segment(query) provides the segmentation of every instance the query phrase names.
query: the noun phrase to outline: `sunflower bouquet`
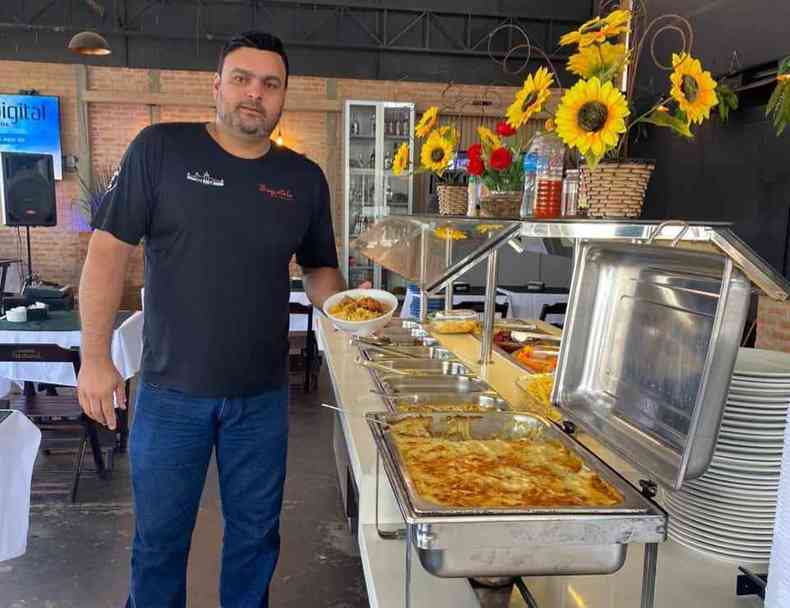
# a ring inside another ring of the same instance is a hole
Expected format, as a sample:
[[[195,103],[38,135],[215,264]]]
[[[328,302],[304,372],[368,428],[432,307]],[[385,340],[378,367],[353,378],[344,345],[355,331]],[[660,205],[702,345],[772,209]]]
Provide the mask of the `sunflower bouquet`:
[[[423,114],[420,120],[415,126],[414,138],[424,140],[420,154],[419,164],[412,173],[419,173],[432,172],[439,177],[442,182],[446,181],[445,174],[456,155],[460,137],[458,129],[452,124],[439,125],[439,107],[431,106]],[[401,175],[411,169],[409,162],[410,152],[408,143],[403,143],[397,151],[393,160],[392,170],[394,175]]]
[[[603,17],[596,17],[561,38],[560,45],[575,47],[575,51],[567,61],[567,71],[579,77],[578,81],[563,93],[555,113],[556,133],[569,148],[581,154],[589,166],[594,168],[602,158],[620,159],[624,157],[625,133],[640,122],[672,129],[676,133],[687,138],[694,137],[691,128],[709,118],[711,110],[719,103],[715,80],[686,49],[673,54],[668,94],[649,106],[647,110],[635,116],[633,99],[636,65],[647,33],[662,17],[655,20],[645,28],[642,37],[631,52],[619,39],[624,35],[634,35],[632,24],[634,16],[630,10],[618,9]]]

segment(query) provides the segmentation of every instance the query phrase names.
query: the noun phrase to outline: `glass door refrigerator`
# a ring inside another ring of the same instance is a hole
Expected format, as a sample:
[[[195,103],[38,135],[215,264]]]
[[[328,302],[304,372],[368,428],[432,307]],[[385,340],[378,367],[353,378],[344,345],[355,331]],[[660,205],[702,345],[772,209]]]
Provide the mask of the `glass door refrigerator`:
[[[393,175],[392,165],[396,152],[403,143],[409,143],[411,164],[413,149],[414,103],[365,101],[346,101],[344,116],[344,199],[343,271],[351,288],[365,281],[371,281],[375,287],[395,291],[406,290],[402,278],[373,264],[354,250],[353,240],[377,219],[392,214],[411,214],[413,199],[413,179],[409,170],[400,176]]]

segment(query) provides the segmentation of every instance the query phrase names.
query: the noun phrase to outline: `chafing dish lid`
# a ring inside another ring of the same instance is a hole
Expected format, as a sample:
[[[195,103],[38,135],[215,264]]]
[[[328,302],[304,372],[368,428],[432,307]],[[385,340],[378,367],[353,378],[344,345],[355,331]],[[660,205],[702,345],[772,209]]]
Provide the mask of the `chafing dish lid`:
[[[672,248],[604,242],[583,242],[578,246],[557,374],[552,400],[566,416],[652,479],[674,489],[705,472],[712,455],[749,302],[750,282],[726,257]]]

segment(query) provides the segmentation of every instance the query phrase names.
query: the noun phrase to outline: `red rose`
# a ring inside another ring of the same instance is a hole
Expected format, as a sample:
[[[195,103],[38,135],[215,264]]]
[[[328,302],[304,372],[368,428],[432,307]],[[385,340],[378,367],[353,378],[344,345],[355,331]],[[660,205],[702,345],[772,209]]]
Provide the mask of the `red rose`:
[[[480,176],[484,171],[484,165],[482,159],[478,157],[474,158],[470,158],[467,168],[468,173],[473,176]]]
[[[516,129],[512,128],[506,121],[502,121],[496,124],[496,133],[501,136],[506,137],[512,136],[516,133]]]
[[[494,149],[491,155],[490,166],[495,170],[501,171],[506,169],[512,164],[512,154],[509,149],[502,147]]]
[[[469,160],[476,159],[481,159],[482,149],[481,144],[477,143],[469,146],[467,153]]]

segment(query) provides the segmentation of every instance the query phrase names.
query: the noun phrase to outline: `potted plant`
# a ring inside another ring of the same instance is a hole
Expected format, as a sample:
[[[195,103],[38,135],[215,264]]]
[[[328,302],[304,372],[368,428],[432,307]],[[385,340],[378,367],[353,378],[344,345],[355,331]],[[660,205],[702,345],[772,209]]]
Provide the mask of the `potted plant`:
[[[438,178],[437,194],[439,201],[439,212],[444,215],[464,215],[467,210],[467,188],[464,184],[465,178],[457,173],[447,171],[456,155],[460,136],[457,128],[450,124],[439,124],[439,107],[430,106],[415,126],[415,138],[425,140],[420,153],[419,167],[413,173],[433,172]],[[392,168],[394,176],[409,170],[409,144],[403,143],[395,155]]]
[[[94,170],[89,184],[80,175],[79,178],[81,194],[74,202],[83,220],[84,228],[88,231],[92,230],[91,225],[93,220],[116,173],[116,166],[109,164],[105,164]]]

